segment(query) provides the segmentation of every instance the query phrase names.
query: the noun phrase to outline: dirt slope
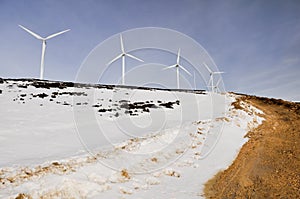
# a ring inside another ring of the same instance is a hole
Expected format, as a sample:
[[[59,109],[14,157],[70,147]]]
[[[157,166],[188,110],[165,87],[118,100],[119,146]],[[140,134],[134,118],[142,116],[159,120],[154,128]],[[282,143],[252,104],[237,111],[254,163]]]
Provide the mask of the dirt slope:
[[[242,148],[238,156],[231,166],[226,170],[218,174],[205,185],[205,196],[208,198],[300,198],[300,104],[288,102],[282,100],[254,97],[256,96],[243,96],[233,105],[237,108],[241,108],[238,103],[242,100],[253,105],[261,110],[266,114],[262,116],[266,119],[258,128],[247,134],[250,139]]]

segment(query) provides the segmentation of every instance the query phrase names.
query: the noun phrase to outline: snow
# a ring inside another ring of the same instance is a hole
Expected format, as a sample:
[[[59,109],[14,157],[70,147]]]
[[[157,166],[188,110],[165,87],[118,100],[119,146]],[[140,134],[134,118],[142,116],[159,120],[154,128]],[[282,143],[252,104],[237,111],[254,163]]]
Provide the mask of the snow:
[[[0,187],[0,198],[14,198],[21,192],[36,198],[105,198],[201,198],[204,184],[219,171],[227,168],[237,156],[239,150],[247,140],[244,136],[248,131],[258,126],[264,120],[259,115],[264,114],[259,110],[247,104],[241,104],[248,111],[236,110],[230,106],[237,96],[229,94],[197,93],[148,89],[93,87],[37,88],[28,80],[6,80],[0,87],[1,122],[0,127],[0,179],[2,183]],[[146,109],[138,108],[131,114],[119,105],[124,104],[125,99],[132,105],[136,102],[146,104],[154,104],[153,108]],[[161,105],[168,102],[172,103],[172,109]],[[43,93],[48,96],[42,98],[36,95]],[[107,112],[98,112],[104,108]],[[21,85],[28,84],[26,88]]]

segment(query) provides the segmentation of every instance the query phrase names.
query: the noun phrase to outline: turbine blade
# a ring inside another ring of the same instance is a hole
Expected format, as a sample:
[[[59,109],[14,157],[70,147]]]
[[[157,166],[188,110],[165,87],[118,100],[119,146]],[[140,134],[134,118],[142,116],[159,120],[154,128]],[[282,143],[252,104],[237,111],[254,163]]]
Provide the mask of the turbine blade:
[[[211,72],[214,74],[222,74],[226,72],[221,72],[217,71],[219,72]]]
[[[122,34],[120,34],[120,41],[122,53],[125,53],[124,45],[123,40]]]
[[[45,40],[47,40],[57,36],[66,32],[70,31],[70,29],[65,30],[51,35],[45,38]]]
[[[209,72],[210,73],[212,73],[212,70],[207,66],[205,62],[203,62],[203,64]]]
[[[130,54],[126,54],[124,55],[132,58],[141,62],[145,62],[143,60],[136,57]]]
[[[177,59],[177,63],[179,66],[180,54],[180,48],[178,50]]]
[[[221,81],[221,79],[219,79],[215,85],[217,88],[218,86]]]
[[[176,67],[176,64],[169,66],[162,69],[163,70],[164,70]]]
[[[32,35],[36,38],[41,40],[45,39],[43,38],[39,35],[28,29],[21,25],[17,25],[24,30]]]
[[[117,60],[122,57],[123,54],[121,54],[119,55],[113,59],[108,63],[106,65],[108,66]]]
[[[190,72],[186,70],[183,66],[180,65],[178,66],[188,74],[191,76],[192,76]]]

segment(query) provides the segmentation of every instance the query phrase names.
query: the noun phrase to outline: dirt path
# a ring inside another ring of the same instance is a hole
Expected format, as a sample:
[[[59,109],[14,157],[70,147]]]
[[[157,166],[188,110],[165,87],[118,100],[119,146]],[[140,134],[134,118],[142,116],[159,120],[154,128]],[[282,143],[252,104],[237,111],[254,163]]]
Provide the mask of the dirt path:
[[[208,198],[294,198],[300,198],[300,104],[288,102],[281,100],[262,98],[251,96],[243,96],[234,104],[236,108],[240,108],[239,103],[241,100],[251,104],[263,111],[266,114],[263,116],[266,120],[257,128],[247,134],[250,139],[242,148],[238,156],[231,166],[226,170],[218,174],[205,185],[205,196]]]

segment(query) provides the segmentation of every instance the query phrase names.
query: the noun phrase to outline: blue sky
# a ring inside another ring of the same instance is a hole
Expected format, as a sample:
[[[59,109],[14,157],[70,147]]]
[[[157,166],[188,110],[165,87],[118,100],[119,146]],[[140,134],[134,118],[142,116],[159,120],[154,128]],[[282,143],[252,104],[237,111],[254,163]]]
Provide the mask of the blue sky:
[[[114,34],[133,28],[153,26],[173,29],[181,32],[193,38],[203,46],[215,61],[219,69],[227,73],[223,76],[225,86],[228,91],[232,91],[286,99],[300,101],[300,1],[294,0],[263,0],[257,1],[239,0],[213,1],[195,0],[154,0],[150,1],[128,0],[94,0],[50,0],[46,1],[40,0],[0,0],[0,77],[6,77],[17,78],[22,77],[39,78],[39,70],[41,47],[41,43],[16,25],[21,24],[44,36],[66,29],[71,28],[70,32],[52,39],[48,43],[45,61],[45,79],[73,81],[81,64],[90,51],[97,45]]]

